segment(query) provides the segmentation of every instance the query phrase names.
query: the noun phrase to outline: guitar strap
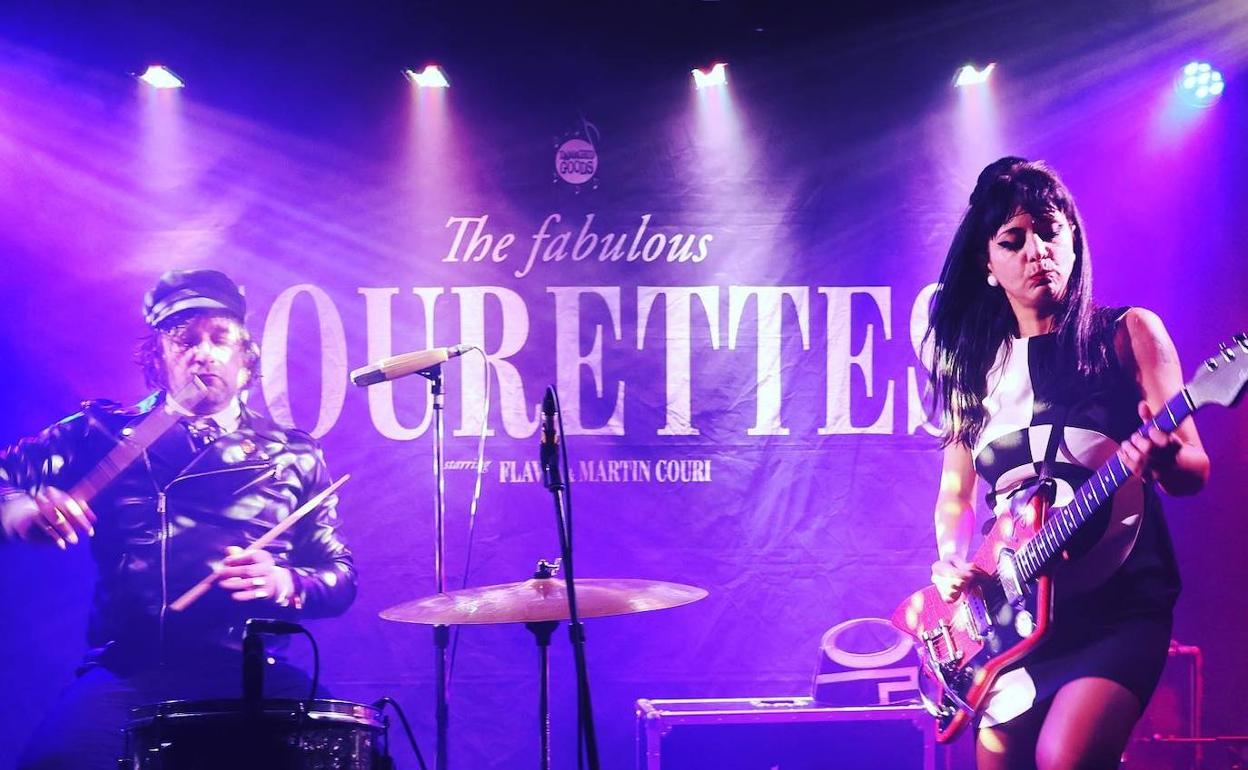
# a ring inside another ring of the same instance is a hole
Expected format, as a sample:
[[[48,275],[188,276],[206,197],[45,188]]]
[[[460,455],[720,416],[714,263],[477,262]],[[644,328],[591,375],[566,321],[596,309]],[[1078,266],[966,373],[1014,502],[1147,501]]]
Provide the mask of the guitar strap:
[[[1047,503],[1052,505],[1056,491],[1054,467],[1057,451],[1063,434],[1069,407],[1065,404],[1054,406],[1054,420],[1052,424],[1044,458],[1040,466],[1037,484],[1045,494],[1049,496]]]
[[[1053,419],[1044,457],[1040,465],[1038,475],[1034,481],[1027,482],[1013,492],[1011,496],[1035,487],[1048,497],[1047,504],[1051,506],[1055,500],[1056,490],[1054,467],[1057,453],[1065,427],[1069,407],[1064,404],[1053,406]],[[987,534],[996,522],[996,515],[992,515],[983,525],[982,534]],[[997,499],[995,493],[991,493],[989,505],[995,511]]]
[[[1053,466],[1058,448],[1064,431],[1068,409],[1068,406],[1063,404],[1054,408],[1055,415],[1044,458],[1040,470],[1040,478],[1054,478]]]

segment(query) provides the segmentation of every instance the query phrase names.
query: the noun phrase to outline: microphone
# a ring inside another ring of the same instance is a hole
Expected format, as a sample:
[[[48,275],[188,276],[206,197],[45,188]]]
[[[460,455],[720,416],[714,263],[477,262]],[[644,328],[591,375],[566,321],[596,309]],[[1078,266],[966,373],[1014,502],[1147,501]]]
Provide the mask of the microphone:
[[[474,346],[463,344],[457,344],[452,346],[435,348],[391,356],[369,365],[356,369],[350,373],[350,379],[356,386],[363,387],[397,379],[443,363],[450,359],[458,357],[471,350]]]
[[[556,422],[558,414],[556,394],[553,386],[549,386],[545,392],[542,404],[542,432],[540,450],[540,458],[543,474],[544,485],[552,491],[563,486],[563,482],[560,474],[558,438],[556,430]]]
[[[258,703],[262,697],[265,651],[261,634],[289,634],[304,633],[305,629],[299,624],[293,622],[260,618],[250,618],[245,621],[242,637],[243,656],[242,679],[243,699],[253,705]]]
[[[293,622],[274,619],[256,618],[247,618],[244,627],[243,638],[245,639],[252,635],[263,633],[288,635],[292,634],[305,633],[306,629],[302,625]]]

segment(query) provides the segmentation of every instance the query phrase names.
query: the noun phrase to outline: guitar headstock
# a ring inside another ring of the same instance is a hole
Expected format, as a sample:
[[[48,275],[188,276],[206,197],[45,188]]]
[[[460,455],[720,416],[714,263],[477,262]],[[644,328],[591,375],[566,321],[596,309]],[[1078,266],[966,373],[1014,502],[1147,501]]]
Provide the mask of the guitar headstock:
[[[1241,333],[1235,336],[1231,343],[1221,343],[1219,354],[1206,360],[1192,380],[1187,384],[1186,389],[1193,406],[1197,408],[1209,404],[1217,404],[1228,407],[1234,405],[1243,395],[1248,385],[1248,334]]]

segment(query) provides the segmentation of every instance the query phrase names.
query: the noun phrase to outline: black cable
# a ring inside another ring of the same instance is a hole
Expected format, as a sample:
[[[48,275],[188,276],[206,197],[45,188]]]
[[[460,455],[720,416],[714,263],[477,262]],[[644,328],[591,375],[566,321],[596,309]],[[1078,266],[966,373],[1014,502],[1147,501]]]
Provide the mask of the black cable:
[[[310,693],[307,700],[311,701],[315,699],[319,684],[320,666],[319,648],[313,635],[307,629],[302,629],[302,634],[307,637],[311,645],[313,653],[313,674]]]
[[[484,469],[484,446],[488,428],[491,387],[491,381],[488,358],[481,347],[473,346],[472,350],[480,354],[483,360],[485,375],[482,422],[482,428],[478,443],[477,464],[473,495],[470,503],[469,520],[465,559],[460,588],[462,590],[468,587],[477,519],[478,508],[481,492]],[[459,640],[460,626],[453,626],[451,632],[451,644],[446,676],[447,700],[450,700],[450,686],[453,676]]]
[[[573,549],[572,488],[566,440],[562,418],[562,411],[557,391],[554,391],[554,398],[556,405],[556,417],[558,422],[559,438],[563,479],[563,488],[565,516],[565,525],[569,556],[571,556]]]
[[[555,405],[555,413],[558,426],[560,457],[563,484],[560,492],[563,496],[564,504],[563,509],[564,537],[566,541],[566,551],[563,555],[566,565],[566,572],[572,575],[573,583],[575,579],[573,560],[573,541],[570,479],[566,439],[562,417],[562,411],[557,391],[552,387]],[[582,688],[578,671],[577,682],[577,722],[576,726],[577,744],[577,770],[584,770],[586,744],[585,715]],[[576,629],[570,628],[573,634]]]
[[[399,703],[389,696],[384,696],[374,701],[374,705],[383,711],[386,705],[393,706],[398,715],[418,762],[421,770],[428,770],[427,766],[407,719]]]
[[[577,662],[577,748],[578,770],[584,770],[587,758],[592,770],[598,770],[599,764],[597,741],[592,719],[592,704],[588,679],[588,670],[584,646],[584,632],[578,610],[576,618],[570,618],[570,633]],[[562,411],[557,390],[551,386],[558,428],[563,477],[561,489],[556,494],[563,493],[563,537],[567,549],[563,555],[568,582],[575,585],[575,575],[573,551],[573,525],[571,483],[566,437],[562,420]]]

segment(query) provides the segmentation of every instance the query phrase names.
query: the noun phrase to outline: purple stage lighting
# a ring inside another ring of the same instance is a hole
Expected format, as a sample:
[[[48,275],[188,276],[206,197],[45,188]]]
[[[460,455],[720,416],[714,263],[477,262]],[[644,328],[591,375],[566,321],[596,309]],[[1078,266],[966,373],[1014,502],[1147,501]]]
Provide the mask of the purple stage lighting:
[[[1208,107],[1219,99],[1224,89],[1225,83],[1220,72],[1213,69],[1209,63],[1194,61],[1184,66],[1175,80],[1175,88],[1180,100],[1193,107]]]
[[[411,69],[405,69],[404,74],[409,80],[419,87],[424,88],[448,88],[450,84],[440,67],[436,65],[430,64],[425,67],[423,71],[417,72]]]
[[[991,73],[995,68],[995,63],[991,62],[981,69],[977,69],[974,65],[969,64],[965,65],[958,69],[954,79],[954,87],[962,87],[983,84],[987,82]]]
[[[715,63],[709,70],[692,69],[692,72],[695,88],[700,90],[704,88],[726,85],[727,81],[726,72],[726,64],[722,62]]]
[[[184,88],[184,82],[169,69],[161,65],[150,65],[138,79],[151,87],[160,89]]]

